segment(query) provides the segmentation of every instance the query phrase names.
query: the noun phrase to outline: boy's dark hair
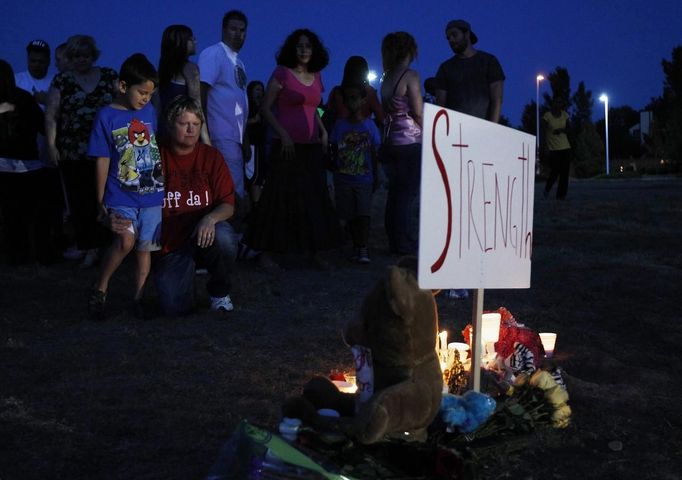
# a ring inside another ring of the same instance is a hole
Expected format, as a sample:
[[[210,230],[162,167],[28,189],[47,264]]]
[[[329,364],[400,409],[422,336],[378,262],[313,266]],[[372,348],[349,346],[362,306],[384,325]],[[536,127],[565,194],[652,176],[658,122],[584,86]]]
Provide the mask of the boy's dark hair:
[[[329,54],[319,38],[315,33],[308,29],[298,29],[291,33],[286,39],[276,56],[276,63],[287,68],[295,68],[297,64],[296,46],[301,36],[307,36],[312,46],[312,55],[308,64],[308,71],[312,73],[318,72],[325,68],[329,62]]]
[[[363,99],[367,97],[367,93],[365,84],[356,82],[343,82],[340,87],[341,96],[345,101],[350,91],[357,91]]]
[[[226,13],[223,18],[222,23],[222,29],[226,28],[229,21],[233,19],[243,21],[246,27],[248,27],[248,20],[246,16],[242,11],[236,10],[231,10]]]
[[[121,66],[119,74],[119,80],[124,82],[129,86],[143,83],[147,81],[151,81],[155,87],[158,86],[159,80],[157,70],[142,53],[135,53],[126,59]]]

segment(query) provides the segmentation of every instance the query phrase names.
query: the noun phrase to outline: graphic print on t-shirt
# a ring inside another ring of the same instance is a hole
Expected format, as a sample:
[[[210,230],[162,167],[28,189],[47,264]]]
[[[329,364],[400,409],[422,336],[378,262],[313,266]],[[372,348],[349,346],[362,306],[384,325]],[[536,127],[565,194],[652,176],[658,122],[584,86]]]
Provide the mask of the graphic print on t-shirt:
[[[246,74],[244,70],[241,65],[237,64],[236,63],[234,73],[235,71],[235,81],[237,85],[241,90],[245,90],[247,83],[247,79]]]
[[[339,173],[350,175],[365,175],[369,173],[369,166],[366,160],[366,155],[370,154],[372,147],[371,139],[369,133],[362,131],[348,131],[343,136],[342,141],[338,143]]]
[[[147,194],[162,191],[164,182],[159,151],[154,133],[152,134],[148,125],[137,119],[133,119],[127,126],[117,129],[112,132],[115,145],[120,157],[118,168],[118,179],[125,190],[134,191],[140,194]]]

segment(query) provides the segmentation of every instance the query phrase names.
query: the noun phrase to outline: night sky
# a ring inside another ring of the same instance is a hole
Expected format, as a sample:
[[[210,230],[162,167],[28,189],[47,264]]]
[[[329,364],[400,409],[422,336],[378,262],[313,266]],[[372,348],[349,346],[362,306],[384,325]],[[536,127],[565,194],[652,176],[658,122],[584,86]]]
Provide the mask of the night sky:
[[[183,22],[192,28],[198,40],[198,51],[220,40],[220,22],[225,11],[234,8],[244,11],[250,20],[245,47],[241,53],[250,79],[267,80],[275,65],[274,55],[287,34],[295,28],[308,27],[319,34],[330,52],[331,63],[322,73],[328,91],[340,81],[345,60],[351,55],[365,55],[373,69],[381,73],[380,43],[383,36],[390,31],[405,30],[414,35],[419,47],[419,56],[414,66],[423,79],[434,75],[440,63],[452,55],[444,35],[444,27],[448,20],[459,18],[468,19],[479,38],[477,47],[498,56],[506,74],[503,113],[515,125],[519,124],[524,104],[535,98],[535,78],[538,73],[546,74],[557,66],[568,67],[573,92],[581,80],[593,91],[595,100],[594,119],[603,118],[603,106],[596,100],[601,92],[609,94],[611,107],[627,105],[640,110],[653,97],[661,94],[663,83],[661,60],[670,58],[673,47],[682,44],[682,0],[603,0],[570,2],[546,1],[490,1],[452,2],[431,0],[413,1],[348,1],[270,0],[234,1],[198,0],[194,2],[175,0],[135,2],[114,2],[98,0],[3,0],[4,25],[0,32],[1,57],[9,61],[17,72],[25,69],[25,45],[34,38],[46,39],[53,48],[73,33],[93,34],[102,52],[98,65],[118,68],[125,57],[137,51],[144,52],[155,64],[158,59],[161,34],[166,25]],[[541,87],[541,93],[549,88],[546,82]]]

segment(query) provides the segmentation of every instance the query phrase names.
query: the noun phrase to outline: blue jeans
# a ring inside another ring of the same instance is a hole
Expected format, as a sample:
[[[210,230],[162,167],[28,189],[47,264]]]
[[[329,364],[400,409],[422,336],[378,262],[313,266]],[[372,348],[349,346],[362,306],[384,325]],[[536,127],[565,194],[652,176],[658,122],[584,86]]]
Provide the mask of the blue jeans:
[[[419,230],[419,212],[421,169],[421,144],[411,144],[402,146],[389,146],[385,147],[384,169],[389,181],[385,213],[385,227],[389,242],[389,248],[392,253],[417,255]]]
[[[197,247],[195,237],[188,239],[184,246],[161,257],[155,262],[154,273],[156,287],[162,311],[167,315],[173,316],[182,315],[190,312],[194,306],[194,278],[197,264],[207,269],[210,276],[207,285],[208,294],[213,297],[222,297],[228,295],[230,290],[230,275],[237,255],[238,235],[230,224],[224,221],[215,224],[215,239],[212,245],[206,248]]]

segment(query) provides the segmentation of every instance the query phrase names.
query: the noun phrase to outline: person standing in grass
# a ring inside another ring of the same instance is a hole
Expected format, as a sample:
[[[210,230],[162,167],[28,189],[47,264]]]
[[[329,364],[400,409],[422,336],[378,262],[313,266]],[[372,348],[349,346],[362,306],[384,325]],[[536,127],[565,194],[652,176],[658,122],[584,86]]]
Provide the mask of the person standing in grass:
[[[368,250],[372,195],[377,179],[377,170],[376,166],[377,150],[380,143],[380,135],[375,123],[364,112],[364,106],[367,100],[367,91],[362,83],[343,84],[339,88],[347,114],[346,118],[339,118],[334,125],[330,138],[330,143],[336,146],[334,158],[335,162],[334,181],[336,208],[340,219],[346,223],[346,228],[351,235],[355,252],[351,259],[362,264],[371,263]]]
[[[100,222],[106,222],[110,216],[126,219],[127,228],[121,231],[115,231],[116,235],[103,260],[99,276],[89,296],[88,307],[89,313],[98,320],[103,316],[109,280],[131,250],[136,247],[137,267],[135,277],[134,301],[136,314],[142,314],[141,300],[145,283],[151,268],[151,251],[160,250],[160,235],[161,211],[164,189],[160,155],[155,136],[157,116],[150,100],[158,83],[157,71],[144,55],[137,53],[124,60],[119,74],[118,93],[113,103],[101,109],[96,115],[87,154],[96,159],[96,188]]]
[[[211,144],[220,151],[226,162],[234,181],[235,189],[239,202],[246,197],[244,178],[244,159],[250,152],[250,148],[244,138],[244,133],[248,117],[247,78],[244,64],[238,54],[244,45],[247,33],[248,19],[242,11],[230,10],[222,18],[221,41],[206,48],[200,53],[198,63],[200,78],[202,106],[206,116],[206,121]]]
[[[317,35],[309,29],[298,29],[288,36],[277,55],[277,66],[268,83],[261,112],[273,131],[268,177],[258,205],[254,210],[244,242],[250,247],[265,252],[277,252],[294,253],[307,251],[314,267],[322,269],[329,268],[329,263],[318,253],[338,246],[341,231],[337,216],[328,194],[323,157],[328,148],[328,134],[317,111],[324,90],[321,73],[329,61],[329,54]],[[273,262],[267,256],[261,257],[261,264],[271,266]]]
[[[67,250],[69,258],[83,258],[82,268],[90,268],[98,258],[98,250],[106,243],[108,236],[106,229],[96,222],[97,214],[95,184],[92,180],[95,175],[95,165],[87,154],[88,141],[95,116],[99,109],[112,102],[118,88],[117,73],[111,68],[95,66],[101,52],[97,48],[94,38],[86,35],[73,35],[68,40],[65,53],[69,69],[55,76],[49,89],[45,115],[45,127],[47,147],[51,162],[60,167],[70,211],[70,219],[75,235],[76,250]]]
[[[569,117],[565,109],[567,101],[560,97],[553,97],[550,110],[543,115],[542,119],[543,135],[547,152],[550,169],[550,173],[545,186],[544,193],[544,197],[548,197],[554,183],[558,180],[556,195],[557,200],[564,200],[567,194],[571,154],[571,146],[567,134],[569,126]]]
[[[385,212],[385,227],[391,253],[401,255],[415,255],[418,250],[420,184],[421,174],[421,154],[423,102],[419,74],[409,67],[417,55],[417,45],[412,35],[406,32],[393,32],[384,37],[381,48],[384,73],[381,89],[381,95],[385,117],[384,124],[384,145],[382,149],[382,161],[389,181]]]

